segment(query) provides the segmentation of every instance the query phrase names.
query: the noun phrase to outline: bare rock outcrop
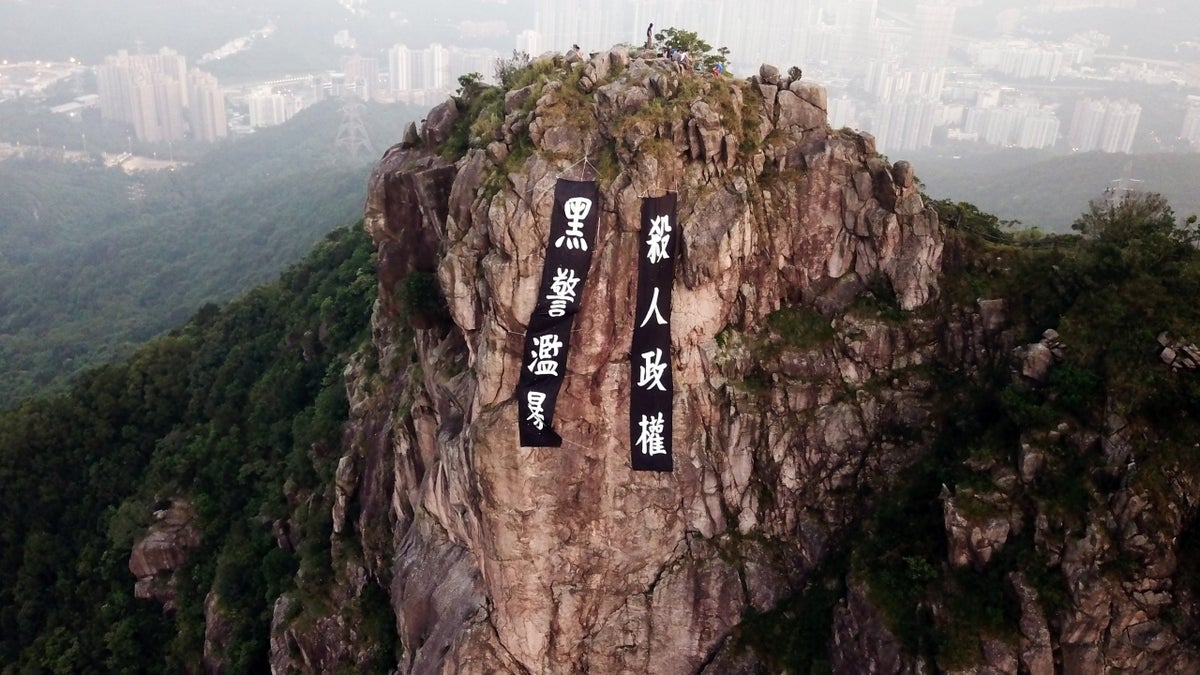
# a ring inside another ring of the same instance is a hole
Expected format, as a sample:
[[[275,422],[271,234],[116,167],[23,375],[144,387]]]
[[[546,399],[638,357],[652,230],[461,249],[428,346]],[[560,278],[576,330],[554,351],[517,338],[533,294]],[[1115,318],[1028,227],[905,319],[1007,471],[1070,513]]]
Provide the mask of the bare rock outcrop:
[[[391,587],[406,672],[696,672],[706,665],[750,607],[766,612],[796,588],[853,515],[854,486],[886,483],[917,456],[911,448],[877,445],[885,427],[923,424],[926,381],[908,377],[900,387],[862,388],[934,356],[929,323],[894,324],[869,315],[845,317],[828,341],[800,349],[764,331],[767,316],[805,301],[829,311],[845,309],[870,276],[892,287],[899,308],[915,309],[936,298],[942,229],[935,214],[920,204],[905,168],[879,163],[868,141],[829,131],[819,85],[789,82],[770,105],[755,84],[676,71],[665,60],[615,57],[602,51],[583,64],[577,92],[551,81],[520,95],[524,131],[499,135],[453,164],[410,142],[388,151],[372,178],[365,225],[380,248],[380,300],[373,322],[380,373],[348,369],[353,428],[346,458],[338,465],[335,528],[341,528],[355,500],[369,573]],[[555,421],[567,443],[561,450],[517,447],[513,398],[524,326],[532,310],[555,176],[611,147],[617,173],[601,177],[601,228],[577,329],[589,338],[574,345]],[[682,246],[674,299],[677,471],[665,476],[629,472],[625,415],[639,195],[668,188],[679,191]],[[396,284],[435,265],[452,323],[411,329],[404,325]],[[535,145],[516,172],[508,171],[521,132]],[[758,378],[774,383],[765,400],[745,383]],[[777,359],[762,359],[763,340],[776,343]],[[785,428],[772,422],[785,415],[808,420]],[[275,632],[300,640],[281,618]],[[427,142],[440,135],[427,127],[419,136]]]
[[[833,633],[830,652],[833,673],[876,673],[882,675],[893,675],[911,670],[899,640],[889,631],[880,612],[867,598],[867,589],[862,585],[849,587],[846,598],[835,611]]]
[[[829,129],[825,89],[765,66],[748,81],[679,71],[669,61],[616,51],[575,58],[542,57],[536,82],[495,99],[493,130],[472,126],[471,148],[452,162],[438,152],[461,113],[452,101],[431,112],[421,130],[387,152],[371,178],[364,222],[379,251],[379,300],[372,318],[372,344],[345,369],[351,420],[335,479],[333,525],[340,602],[351,602],[368,581],[386,589],[403,652],[400,673],[762,673],[764,662],[733,647],[736,628],[748,613],[767,613],[801,590],[870,505],[928,453],[935,430],[933,363],[967,377],[998,367],[1039,392],[1066,349],[1051,330],[1038,343],[1018,348],[1004,300],[984,298],[935,318],[919,311],[937,301],[946,231],[920,193],[911,164],[884,160],[868,135]],[[973,466],[995,489],[947,488],[942,505],[951,568],[991,569],[1017,536],[1033,540],[1070,587],[1068,610],[1051,617],[1033,583],[1019,575],[1005,577],[1019,603],[1019,636],[978,635],[979,664],[952,672],[1172,672],[1192,654],[1165,626],[1161,610],[1174,569],[1166,563],[1133,581],[1111,578],[1104,565],[1120,550],[1152,566],[1194,513],[1154,517],[1135,490],[1078,524],[1049,508],[1029,515],[1020,491],[1038,484],[1066,451],[1117,456],[1133,442],[1117,428],[1091,433],[1065,423],[1062,429],[1023,436],[1010,457]],[[598,179],[601,197],[599,231],[554,422],[564,448],[519,448],[514,392],[544,256],[554,183],[558,177]],[[629,470],[628,398],[640,199],[666,190],[677,191],[680,244],[673,298],[675,472],[664,475]],[[862,580],[855,580],[834,613],[829,652],[836,672],[929,672],[933,666],[906,651]],[[356,625],[333,613],[293,620],[295,597],[283,596],[273,621],[272,660],[275,671],[320,670],[363,660],[322,635],[354,635]],[[414,274],[435,274],[446,300],[445,317],[418,321],[406,308],[402,285]],[[354,532],[357,548],[337,543]]]
[[[154,512],[154,520],[143,538],[136,542],[132,549],[128,565],[129,570],[137,579],[134,590],[135,597],[154,600],[162,604],[165,611],[174,611],[177,581],[173,573],[185,566],[191,551],[201,544],[201,532],[195,521],[195,513],[189,501],[182,499],[174,499],[167,508]]]

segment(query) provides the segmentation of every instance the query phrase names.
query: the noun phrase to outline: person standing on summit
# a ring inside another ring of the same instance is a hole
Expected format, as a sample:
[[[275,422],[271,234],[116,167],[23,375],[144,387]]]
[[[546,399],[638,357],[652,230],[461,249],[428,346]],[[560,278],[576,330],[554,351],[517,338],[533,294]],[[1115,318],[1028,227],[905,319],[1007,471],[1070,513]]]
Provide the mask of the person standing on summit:
[[[653,23],[651,22],[648,27],[646,31],[646,38],[645,49],[651,49],[653,46],[653,40],[652,35]]]

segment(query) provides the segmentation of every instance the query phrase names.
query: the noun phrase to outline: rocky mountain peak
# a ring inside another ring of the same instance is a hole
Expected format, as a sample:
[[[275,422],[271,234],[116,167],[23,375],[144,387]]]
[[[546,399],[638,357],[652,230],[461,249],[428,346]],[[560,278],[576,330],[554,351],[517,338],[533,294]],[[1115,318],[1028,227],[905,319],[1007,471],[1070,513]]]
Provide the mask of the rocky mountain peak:
[[[1132,490],[1078,524],[1024,496],[1066,453],[1102,451],[1114,473],[1129,454],[1128,427],[1114,412],[1103,435],[1064,423],[1052,432],[1022,435],[1015,462],[964,450],[972,482],[932,488],[919,509],[886,516],[925,519],[921,526],[945,538],[944,560],[883,550],[890,570],[874,575],[870,549],[853,543],[865,523],[937,449],[950,406],[967,404],[965,390],[941,392],[947,372],[964,383],[984,372],[1012,373],[1015,395],[1047,385],[1069,347],[1051,330],[1040,341],[1020,347],[1004,299],[942,299],[943,249],[962,267],[969,256],[925,203],[910,164],[883,159],[868,134],[828,128],[824,88],[766,65],[748,79],[685,70],[653,53],[616,49],[590,55],[548,55],[502,74],[502,88],[466,83],[460,95],[435,108],[384,155],[371,178],[364,222],[379,254],[379,289],[371,343],[346,369],[351,418],[336,474],[333,514],[334,603],[352,603],[372,581],[387,590],[406,673],[774,673],[750,645],[780,635],[754,616],[797,616],[796,598],[838,593],[824,608],[821,660],[838,672],[929,672],[928,645],[896,610],[897,596],[923,620],[955,633],[935,656],[945,672],[1099,672],[1105,663],[1146,673],[1197,661],[1159,618],[1174,567],[1157,568],[1140,586],[1103,581],[1115,544],[1169,561],[1182,516],[1151,524]],[[561,178],[597,182],[599,219],[554,419],[563,447],[520,447],[516,391],[549,241],[555,183]],[[674,469],[666,474],[631,470],[629,413],[643,199],[675,192],[679,243],[672,286],[669,360],[673,375]],[[291,593],[277,603],[271,657],[277,673],[362,660],[353,615],[301,609]],[[1006,634],[992,613],[961,629],[945,601],[902,596],[935,578],[957,585],[970,573],[1013,622]],[[1009,565],[1019,547],[1034,547],[1046,564]],[[1162,338],[1173,360],[1191,344]]]
[[[868,391],[868,383],[891,380],[892,371],[930,358],[919,327],[894,325],[870,312],[846,312],[859,297],[878,295],[901,311],[923,307],[936,297],[943,231],[935,213],[924,205],[907,162],[891,164],[876,153],[870,136],[828,128],[824,88],[765,68],[749,79],[680,70],[669,60],[615,49],[575,63],[561,56],[541,57],[506,91],[479,88],[436,108],[382,159],[371,179],[365,225],[379,247],[381,297],[374,320],[378,373],[359,362],[349,371],[354,432],[338,499],[360,503],[357,521],[334,526],[363,532],[363,564],[392,590],[407,672],[698,672],[710,661],[747,611],[768,611],[811,573],[852,516],[851,495],[911,460],[906,450],[877,444],[885,426],[921,424],[922,381]],[[599,181],[599,232],[557,409],[563,448],[519,448],[514,398],[522,346],[544,260],[553,186],[558,177]],[[664,476],[630,472],[626,413],[640,201],[667,191],[677,192],[681,236],[671,332],[675,388],[676,470]],[[413,323],[403,288],[420,274],[436,274],[445,298],[447,321]]]

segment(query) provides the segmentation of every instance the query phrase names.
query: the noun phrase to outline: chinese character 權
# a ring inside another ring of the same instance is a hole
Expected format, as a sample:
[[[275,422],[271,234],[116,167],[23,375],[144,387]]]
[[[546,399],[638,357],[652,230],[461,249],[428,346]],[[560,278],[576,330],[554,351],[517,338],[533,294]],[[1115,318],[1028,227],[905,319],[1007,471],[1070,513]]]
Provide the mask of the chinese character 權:
[[[555,243],[555,248],[562,248],[565,244],[568,249],[587,251],[588,246],[582,231],[583,221],[592,208],[592,199],[576,197],[566,200],[564,207],[564,213],[568,221],[566,233],[558,238]]]
[[[551,282],[551,292],[544,298],[550,302],[549,316],[557,318],[565,315],[567,304],[576,301],[576,287],[580,280],[572,269],[559,267]]]
[[[641,353],[645,362],[639,366],[639,377],[637,386],[647,389],[657,389],[666,392],[662,379],[669,365],[662,362],[662,349],[657,348],[653,351]]]
[[[659,412],[656,416],[642,415],[639,424],[641,432],[636,444],[641,448],[642,454],[653,455],[666,454],[664,433],[665,425],[663,413]]]
[[[527,395],[527,404],[529,411],[529,415],[526,419],[532,423],[534,427],[540,430],[545,430],[544,403],[547,395],[541,392],[531,391]]]
[[[563,344],[556,334],[548,334],[534,338],[534,348],[531,353],[533,359],[528,369],[536,375],[543,375],[558,376],[558,365],[557,358],[562,348]]]
[[[667,321],[663,317],[658,307],[659,291],[659,287],[654,287],[649,309],[648,309],[644,319],[638,327],[643,327],[648,323],[652,316],[655,317],[657,325],[666,325]]]
[[[648,246],[647,257],[651,264],[656,264],[662,260],[669,257],[668,246],[672,229],[669,223],[669,216],[663,215],[652,220],[647,242]]]

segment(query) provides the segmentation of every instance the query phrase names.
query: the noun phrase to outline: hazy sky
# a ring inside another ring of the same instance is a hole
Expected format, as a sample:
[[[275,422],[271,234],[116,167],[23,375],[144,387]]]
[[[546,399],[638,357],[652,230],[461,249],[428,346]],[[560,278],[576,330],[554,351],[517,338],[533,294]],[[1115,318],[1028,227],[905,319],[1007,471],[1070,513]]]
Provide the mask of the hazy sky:
[[[538,5],[551,0],[445,0],[433,3],[410,0],[263,0],[214,3],[207,0],[0,0],[0,59],[63,59],[73,56],[92,63],[120,48],[170,46],[193,58],[273,20],[281,34],[295,40],[297,50],[330,42],[334,33],[345,28],[364,51],[381,50],[399,41],[420,47],[432,41],[505,50],[514,48],[516,33],[534,27]],[[1115,46],[1130,53],[1163,58],[1180,57],[1176,45],[1189,39],[1200,44],[1200,3],[1195,0],[1139,0],[1134,8],[1096,9],[1068,12],[1038,12],[1039,7],[1073,0],[958,0],[956,33],[985,37],[1018,15],[1018,33],[1033,37],[1096,29],[1111,35]],[[701,12],[717,3],[727,11],[745,11],[745,21],[753,21],[762,13],[754,10],[772,5],[766,0],[745,0],[721,3],[710,0],[676,0],[680,6]],[[594,5],[617,8],[623,5],[663,6],[659,3],[630,0],[553,0],[558,9]],[[880,17],[885,20],[909,16],[917,0],[877,0]],[[809,0],[810,4],[844,5],[852,0]],[[1181,57],[1200,61],[1200,52],[1193,50]],[[803,4],[802,0],[776,0],[776,4]]]

